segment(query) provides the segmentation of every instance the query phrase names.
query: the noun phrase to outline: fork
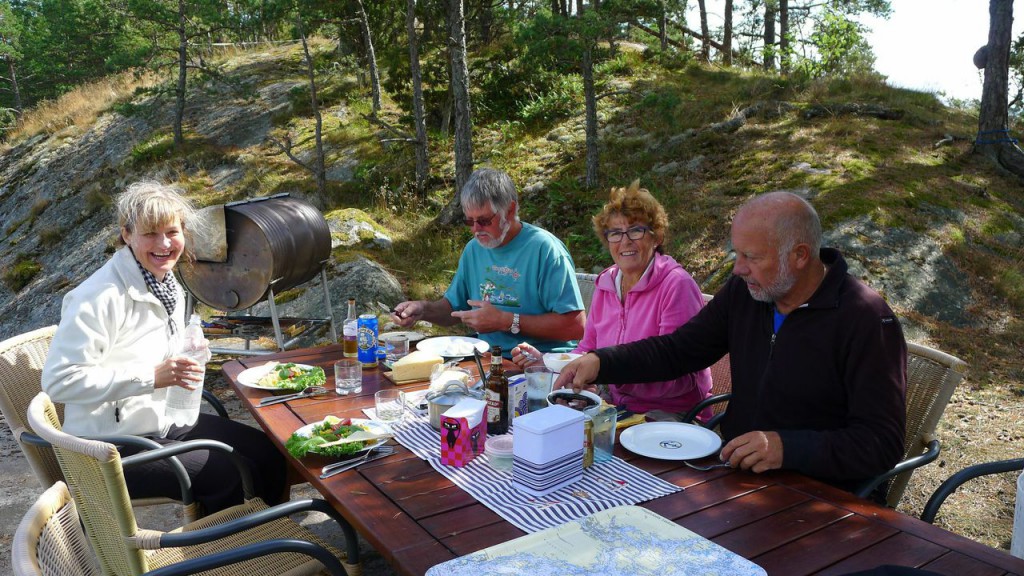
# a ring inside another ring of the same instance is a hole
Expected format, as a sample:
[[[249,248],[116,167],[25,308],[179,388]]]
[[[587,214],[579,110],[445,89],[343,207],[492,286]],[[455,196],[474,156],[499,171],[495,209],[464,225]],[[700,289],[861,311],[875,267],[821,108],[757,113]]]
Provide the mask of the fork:
[[[337,473],[348,469],[356,467],[363,463],[376,458],[390,455],[394,453],[394,446],[382,445],[368,450],[362,455],[356,458],[330,464],[322,468],[320,479],[324,479]]]
[[[324,386],[310,386],[297,393],[274,397],[268,397],[261,400],[258,406],[263,407],[288,401],[313,396],[324,394],[328,391]]]
[[[731,464],[728,462],[721,462],[708,465],[704,466],[694,464],[689,461],[684,460],[683,463],[687,466],[693,469],[700,471],[709,471],[718,468],[731,468]]]

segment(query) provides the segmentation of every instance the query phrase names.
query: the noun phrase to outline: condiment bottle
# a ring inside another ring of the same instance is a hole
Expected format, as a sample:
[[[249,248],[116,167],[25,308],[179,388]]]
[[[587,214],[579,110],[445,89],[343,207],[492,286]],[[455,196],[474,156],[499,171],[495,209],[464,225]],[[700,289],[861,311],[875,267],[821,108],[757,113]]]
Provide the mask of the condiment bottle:
[[[509,383],[502,366],[502,355],[500,346],[493,346],[491,353],[491,369],[488,375],[485,390],[487,430],[488,435],[507,434],[509,426]]]

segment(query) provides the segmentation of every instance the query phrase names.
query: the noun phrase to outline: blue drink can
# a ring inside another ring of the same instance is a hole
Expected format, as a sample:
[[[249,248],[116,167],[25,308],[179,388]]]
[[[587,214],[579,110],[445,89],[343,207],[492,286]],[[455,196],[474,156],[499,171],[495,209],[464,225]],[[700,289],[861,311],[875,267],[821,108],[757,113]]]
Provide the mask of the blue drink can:
[[[357,324],[357,359],[362,365],[364,369],[377,366],[378,340],[378,321],[376,316],[372,314],[363,314],[358,317]]]

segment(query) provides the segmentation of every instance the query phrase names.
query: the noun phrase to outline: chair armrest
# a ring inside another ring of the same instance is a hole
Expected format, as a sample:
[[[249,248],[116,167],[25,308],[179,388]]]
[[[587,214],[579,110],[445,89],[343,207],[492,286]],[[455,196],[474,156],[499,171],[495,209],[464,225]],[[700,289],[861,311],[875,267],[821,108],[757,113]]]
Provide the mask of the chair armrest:
[[[683,416],[682,422],[689,423],[693,423],[699,413],[709,406],[727,401],[731,399],[731,392],[722,394],[711,396],[701,401]],[[711,420],[717,423],[718,419],[720,415],[717,415]],[[713,428],[708,422],[704,427]]]
[[[854,494],[863,498],[868,498],[876,488],[897,475],[924,465],[934,461],[939,456],[940,450],[940,442],[936,438],[928,442],[925,452],[919,455],[908,458],[896,464],[893,468],[886,472],[867,481],[855,490]]]
[[[191,481],[184,466],[179,459],[172,455],[168,455],[163,458],[168,460],[168,464],[178,480],[181,491],[181,501],[186,506],[194,504],[194,498]],[[138,436],[126,435],[114,435],[110,436],[102,436],[88,437],[88,439],[103,441],[118,445],[131,446],[139,448],[145,451],[159,450],[163,446],[152,439]],[[131,465],[124,462],[132,457],[128,456],[122,458],[122,466],[126,468]]]
[[[320,499],[307,499],[288,502],[240,517],[211,527],[183,532],[160,534],[159,547],[177,547],[194,545],[219,539],[274,520],[300,512],[316,511],[326,514],[333,518],[343,530],[347,547],[347,556],[350,563],[358,563],[359,559],[358,541],[354,530],[345,518],[327,502]]]
[[[122,459],[122,466],[127,468],[138,464],[147,463],[163,459],[167,457],[195,450],[213,450],[224,452],[231,460],[239,472],[242,482],[244,499],[252,499],[254,493],[251,473],[246,464],[238,455],[231,446],[218,441],[205,439],[196,439],[161,447],[157,449],[135,454]]]
[[[321,563],[332,576],[346,576],[346,572],[338,558],[321,546],[307,541],[291,539],[276,539],[246,545],[195,559],[183,561],[148,572],[145,576],[185,576],[271,554],[285,552],[302,554],[313,557]]]
[[[211,391],[204,388],[202,391],[202,397],[216,412],[219,416],[230,420],[230,418],[224,405]]]
[[[1024,458],[990,462],[970,466],[954,474],[944,481],[932,494],[922,510],[921,520],[932,524],[941,505],[960,485],[972,479],[986,475],[1015,471],[1024,469]]]
[[[90,436],[86,439],[102,441],[118,445],[134,446],[144,450],[156,450],[162,448],[160,444],[151,439],[139,436],[121,435],[111,436]],[[192,491],[191,479],[183,465],[177,458],[172,455],[166,457],[170,466],[178,481],[180,487],[182,503],[187,506],[194,503],[194,497]],[[25,431],[19,436],[19,440],[32,445],[42,447],[51,447],[51,444],[37,435],[30,432]],[[122,465],[126,468],[129,464],[124,463],[130,456],[122,459]]]

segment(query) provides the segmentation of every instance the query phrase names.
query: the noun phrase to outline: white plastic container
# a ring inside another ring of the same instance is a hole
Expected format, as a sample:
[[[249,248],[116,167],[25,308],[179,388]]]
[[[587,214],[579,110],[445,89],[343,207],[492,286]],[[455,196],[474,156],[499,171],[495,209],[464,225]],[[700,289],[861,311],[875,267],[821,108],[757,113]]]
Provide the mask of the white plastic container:
[[[199,377],[199,381],[191,391],[178,386],[172,386],[168,388],[165,400],[165,414],[176,426],[190,426],[197,421],[202,397],[203,385],[205,378],[205,364],[210,358],[210,352],[204,341],[200,317],[198,314],[192,314],[188,325],[183,332],[183,345],[179,355],[186,356],[195,360],[203,366],[203,371]]]
[[[584,423],[584,416],[582,412],[560,405],[554,405],[514,419],[515,440],[513,452],[514,456],[539,465],[555,460],[573,452],[579,451],[583,445]]]

